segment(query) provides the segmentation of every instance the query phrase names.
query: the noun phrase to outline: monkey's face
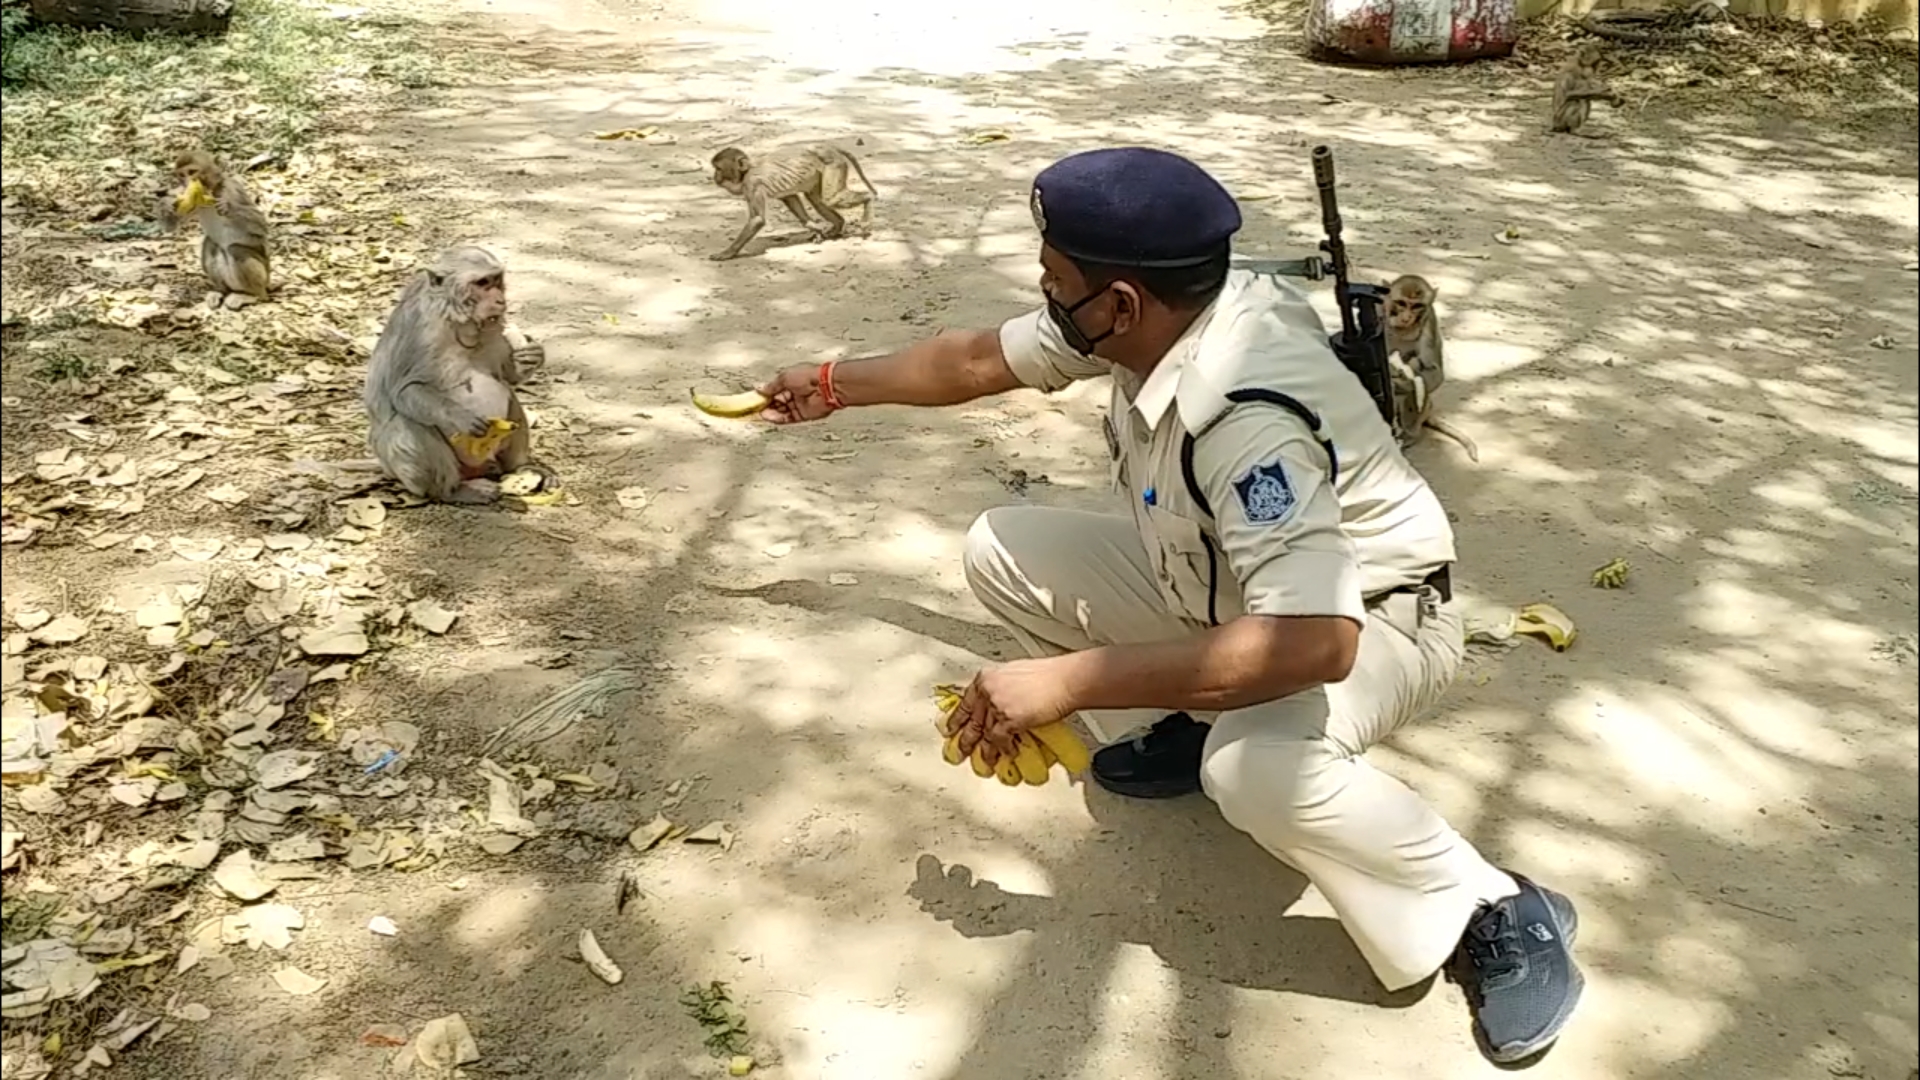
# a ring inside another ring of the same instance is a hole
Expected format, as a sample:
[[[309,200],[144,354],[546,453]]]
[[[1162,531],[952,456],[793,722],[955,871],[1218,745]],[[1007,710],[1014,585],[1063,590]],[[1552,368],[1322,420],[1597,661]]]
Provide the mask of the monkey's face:
[[[1418,327],[1427,314],[1430,304],[1427,297],[1416,295],[1396,295],[1388,297],[1388,325],[1396,331],[1407,331]]]
[[[745,154],[734,148],[727,148],[719,152],[712,158],[713,182],[724,190],[737,197],[743,193],[745,175],[748,170],[748,160]]]
[[[506,288],[504,271],[485,274],[472,280],[466,285],[463,306],[468,310],[470,318],[476,323],[485,324],[502,320],[506,312]]]

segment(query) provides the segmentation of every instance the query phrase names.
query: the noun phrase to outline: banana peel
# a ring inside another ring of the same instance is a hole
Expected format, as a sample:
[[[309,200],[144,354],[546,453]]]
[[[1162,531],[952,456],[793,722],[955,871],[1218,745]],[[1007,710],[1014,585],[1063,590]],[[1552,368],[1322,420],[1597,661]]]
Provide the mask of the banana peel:
[[[1565,652],[1577,638],[1577,629],[1571,619],[1557,608],[1547,603],[1533,603],[1520,608],[1514,622],[1513,633],[1538,637],[1544,640],[1555,652]]]
[[[515,422],[502,418],[491,418],[486,434],[475,436],[462,432],[449,436],[449,442],[464,462],[473,466],[490,460],[518,426]]]
[[[707,415],[730,419],[744,418],[755,415],[766,409],[771,400],[757,391],[745,391],[727,395],[704,394],[697,390],[690,389],[689,393],[694,406]]]
[[[211,194],[197,177],[190,180],[184,190],[176,199],[174,211],[177,216],[183,217],[204,206],[213,205],[215,201]]]
[[[1632,569],[1631,565],[1625,558],[1615,558],[1592,572],[1591,582],[1594,587],[1608,589],[1617,589],[1624,586]]]

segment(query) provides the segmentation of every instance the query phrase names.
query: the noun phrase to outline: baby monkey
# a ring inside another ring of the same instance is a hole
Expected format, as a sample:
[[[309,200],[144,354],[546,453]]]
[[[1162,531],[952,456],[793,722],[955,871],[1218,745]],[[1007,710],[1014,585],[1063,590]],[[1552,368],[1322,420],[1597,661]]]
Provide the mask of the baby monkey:
[[[735,145],[723,148],[711,158],[714,184],[747,202],[748,218],[728,248],[711,256],[716,262],[733,259],[763,227],[769,200],[778,200],[818,240],[841,237],[847,224],[838,209],[861,208],[863,224],[870,219],[872,199],[878,196],[857,159],[851,153],[829,144],[814,144],[775,151],[757,161]],[[827,224],[823,229],[809,220],[802,202],[803,197]],[[867,189],[866,194],[850,188],[849,169]]]
[[[1591,106],[1594,101],[1603,101],[1616,108],[1622,104],[1622,99],[1605,84],[1599,73],[1606,56],[1597,42],[1586,42],[1573,54],[1559,76],[1554,88],[1550,132],[1572,134],[1587,138],[1599,137],[1580,130],[1589,118]]]
[[[1475,442],[1434,412],[1433,392],[1445,383],[1445,372],[1435,286],[1418,275],[1403,275],[1389,284],[1386,307],[1386,341],[1393,378],[1396,415],[1402,419],[1403,430],[1399,434],[1403,446],[1410,447],[1421,439],[1428,428],[1437,431],[1459,443],[1474,463],[1480,460]]]
[[[164,227],[175,229],[183,218],[195,218],[202,232],[201,263],[204,275],[218,292],[208,300],[221,303],[231,311],[268,297],[270,272],[266,220],[256,207],[242,181],[228,176],[206,151],[191,148],[177,155],[174,171],[181,187],[178,193],[162,200],[159,216]]]

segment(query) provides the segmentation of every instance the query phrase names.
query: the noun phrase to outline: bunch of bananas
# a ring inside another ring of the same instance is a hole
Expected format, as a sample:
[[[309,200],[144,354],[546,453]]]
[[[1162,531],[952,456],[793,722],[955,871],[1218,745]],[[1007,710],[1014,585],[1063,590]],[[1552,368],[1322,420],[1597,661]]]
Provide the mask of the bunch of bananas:
[[[963,757],[959,745],[959,730],[952,720],[962,694],[962,688],[952,684],[935,685],[934,693],[940,716],[935,725],[943,738],[943,758],[950,765],[958,765],[967,759],[978,778],[996,777],[1008,787],[1024,783],[1037,786],[1046,783],[1055,764],[1061,765],[1070,774],[1084,772],[1091,764],[1090,753],[1078,734],[1063,720],[1016,736],[1016,754],[1003,755],[992,765],[983,756],[984,742],[975,746],[970,759]]]

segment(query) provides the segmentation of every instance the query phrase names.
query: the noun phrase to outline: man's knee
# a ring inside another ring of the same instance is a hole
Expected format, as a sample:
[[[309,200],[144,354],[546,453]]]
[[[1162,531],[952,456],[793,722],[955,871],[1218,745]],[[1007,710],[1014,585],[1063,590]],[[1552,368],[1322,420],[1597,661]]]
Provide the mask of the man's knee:
[[[1339,786],[1338,770],[1345,764],[1344,756],[1322,739],[1311,737],[1289,738],[1244,738],[1208,748],[1203,758],[1201,776],[1203,790],[1214,801],[1229,824],[1270,846],[1293,847],[1334,824],[1323,810]]]
[[[966,535],[963,551],[963,567],[966,579],[975,596],[985,602],[992,596],[1004,595],[1007,591],[1005,584],[1015,572],[1014,560],[1005,546],[1003,529],[1008,517],[1027,508],[1017,507],[998,507],[983,512],[974,519]]]

